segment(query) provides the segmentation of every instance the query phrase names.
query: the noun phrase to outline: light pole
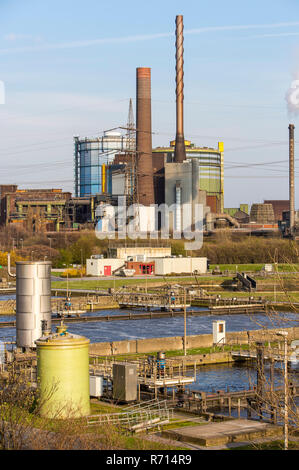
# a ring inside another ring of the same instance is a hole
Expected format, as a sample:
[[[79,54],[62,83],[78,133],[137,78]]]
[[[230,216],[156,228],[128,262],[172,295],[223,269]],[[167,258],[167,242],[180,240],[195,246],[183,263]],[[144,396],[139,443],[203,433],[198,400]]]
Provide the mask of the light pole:
[[[277,332],[277,336],[282,336],[284,339],[284,450],[288,450],[288,368],[287,370],[288,362],[288,347],[287,342],[288,332],[282,330],[282,331]]]
[[[186,356],[186,349],[187,351],[186,344],[186,339],[187,341],[186,334],[186,288],[184,288],[184,356]]]

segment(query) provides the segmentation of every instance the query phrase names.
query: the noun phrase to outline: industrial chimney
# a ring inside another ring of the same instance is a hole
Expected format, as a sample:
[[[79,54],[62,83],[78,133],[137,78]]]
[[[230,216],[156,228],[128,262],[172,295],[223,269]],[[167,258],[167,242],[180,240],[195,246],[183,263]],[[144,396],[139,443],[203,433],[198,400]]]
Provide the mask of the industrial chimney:
[[[290,234],[292,235],[294,231],[295,217],[295,207],[294,178],[294,128],[295,128],[294,124],[289,124],[289,180],[289,192],[290,214]]]
[[[175,156],[175,162],[181,162],[186,160],[186,156],[184,134],[183,109],[184,93],[183,95],[184,83],[183,78],[184,74],[183,67],[184,62],[183,59],[183,16],[179,14],[176,18],[176,133]]]
[[[154,189],[153,178],[152,155],[151,112],[151,69],[149,68],[141,67],[136,70],[137,74],[136,99],[136,140],[137,162],[137,193],[138,197],[137,202],[146,206],[154,203]]]

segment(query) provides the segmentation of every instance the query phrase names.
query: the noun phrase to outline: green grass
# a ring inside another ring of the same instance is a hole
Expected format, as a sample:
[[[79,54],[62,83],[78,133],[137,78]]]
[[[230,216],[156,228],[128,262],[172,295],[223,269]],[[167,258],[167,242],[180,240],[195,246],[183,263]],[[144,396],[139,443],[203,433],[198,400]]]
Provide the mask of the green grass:
[[[261,270],[266,263],[253,263],[251,264],[220,264],[218,265],[214,264],[210,265],[210,267],[211,271],[217,267],[215,266],[219,266],[219,267],[222,272],[227,270],[231,272],[236,272],[236,270],[239,272],[257,272],[261,271]],[[299,263],[290,264],[286,263],[279,263],[278,266],[278,272],[290,272],[295,271],[299,272]]]
[[[180,421],[173,419],[174,420],[170,420],[170,423],[165,425],[163,425],[163,430],[168,430],[180,428],[184,427],[195,426],[206,425],[207,423],[206,421],[202,422],[192,421],[184,420],[186,421]]]
[[[258,443],[240,446],[233,448],[229,449],[232,450],[284,450],[284,441],[280,440],[276,440],[274,441],[266,442],[262,443]],[[289,450],[298,450],[299,448],[299,442],[295,442],[289,441],[289,442],[288,446]]]
[[[53,289],[57,288],[66,289],[68,285],[68,289],[107,289],[115,286],[117,288],[124,286],[132,286],[143,285],[147,282],[148,285],[156,283],[160,284],[174,283],[191,283],[196,284],[195,277],[175,277],[173,278],[167,278],[167,283],[163,278],[159,279],[160,278],[136,279],[129,279],[123,278],[119,279],[115,279],[115,284],[113,280],[101,280],[103,279],[95,280],[81,280],[57,281],[52,281],[51,285]],[[214,284],[218,281],[222,281],[229,278],[222,277],[218,277],[197,277],[199,284],[201,284],[205,281],[213,281]]]
[[[194,348],[187,349],[187,355],[200,355],[217,353],[224,352],[228,352],[232,350],[248,350],[249,347],[248,344],[243,344],[239,345],[235,344],[233,345],[227,345],[223,347],[215,346],[210,347]],[[116,359],[120,361],[127,360],[133,360],[151,355],[156,356],[157,352],[150,352],[146,353],[135,353],[121,354],[112,356],[118,358]],[[173,357],[184,357],[184,350],[172,350],[165,352],[166,357],[170,358]],[[97,360],[100,362],[105,360],[108,356],[97,356]],[[90,364],[94,363],[93,362],[93,358],[90,358]]]
[[[289,301],[289,299],[293,302],[299,302],[299,291],[288,291],[287,294],[279,291],[280,287],[276,287],[276,293],[274,296],[274,291],[272,288],[272,292],[265,291],[253,292],[247,293],[249,292],[227,291],[209,291],[209,295],[213,296],[214,295],[221,295],[221,298],[230,298],[234,297],[239,298],[244,298],[248,299],[249,296],[256,298],[262,297],[264,299],[272,301],[276,300],[278,302],[285,302]]]
[[[90,404],[91,414],[104,414],[117,413],[122,412],[122,407],[118,406],[111,405],[98,401],[100,402],[91,402]]]
[[[157,450],[155,451],[162,450],[189,450],[191,449],[181,446],[183,447],[178,447],[161,443],[153,441],[146,440],[146,438],[130,436],[125,439],[125,449],[128,450]]]

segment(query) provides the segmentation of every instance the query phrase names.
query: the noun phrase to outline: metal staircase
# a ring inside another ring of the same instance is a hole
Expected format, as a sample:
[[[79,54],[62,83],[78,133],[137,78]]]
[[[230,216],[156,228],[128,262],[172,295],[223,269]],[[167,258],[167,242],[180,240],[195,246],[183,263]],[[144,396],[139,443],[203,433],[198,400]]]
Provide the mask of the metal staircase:
[[[124,430],[136,433],[155,428],[163,425],[169,423],[171,418],[173,418],[173,409],[167,407],[167,401],[150,400],[146,402],[140,403],[124,408],[122,412],[118,413],[104,414],[92,415],[88,416],[87,421],[88,426],[97,426],[110,424],[111,425],[117,426]]]

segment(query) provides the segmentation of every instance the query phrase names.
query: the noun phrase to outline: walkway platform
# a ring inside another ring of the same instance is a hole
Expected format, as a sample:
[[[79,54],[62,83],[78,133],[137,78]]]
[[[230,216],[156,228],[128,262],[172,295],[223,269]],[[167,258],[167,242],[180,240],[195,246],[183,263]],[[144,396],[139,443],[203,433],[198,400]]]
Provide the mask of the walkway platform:
[[[211,447],[220,445],[224,445],[235,442],[252,441],[259,438],[282,436],[283,434],[283,428],[279,426],[257,421],[242,419],[236,419],[220,422],[216,422],[195,426],[191,426],[169,430],[162,431],[162,437],[166,437],[177,441],[193,443],[207,447]]]

